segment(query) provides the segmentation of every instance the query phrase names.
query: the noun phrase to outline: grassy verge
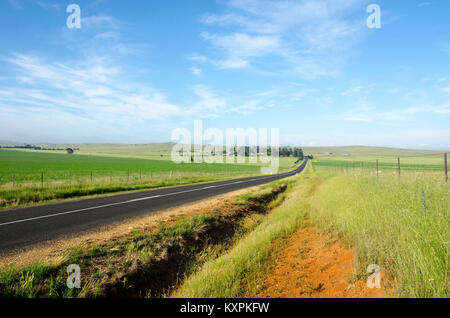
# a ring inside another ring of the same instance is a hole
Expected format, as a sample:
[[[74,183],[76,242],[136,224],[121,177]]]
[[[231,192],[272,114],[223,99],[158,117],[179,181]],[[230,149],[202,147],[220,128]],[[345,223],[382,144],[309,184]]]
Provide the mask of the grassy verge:
[[[393,281],[396,296],[405,297],[449,297],[448,279],[449,271],[449,251],[448,246],[450,231],[449,213],[450,209],[450,186],[442,180],[441,174],[432,175],[419,173],[404,173],[401,178],[390,176],[385,176],[378,178],[360,172],[346,175],[331,173],[324,169],[319,169],[318,174],[327,181],[311,200],[311,216],[314,223],[327,232],[344,238],[353,245],[357,247],[360,266],[359,271],[361,278],[367,275],[365,271],[369,264],[377,264],[386,269]]]
[[[272,252],[278,245],[277,240],[289,237],[302,223],[308,210],[307,203],[303,198],[313,192],[317,185],[317,178],[303,175],[298,178],[290,191],[286,195],[285,201],[270,214],[248,235],[238,242],[230,252],[205,264],[202,269],[185,281],[178,291],[173,294],[174,297],[224,297],[228,298],[241,297],[247,294],[254,294],[257,289],[255,277],[265,269],[271,258]]]
[[[124,178],[116,178],[111,181],[108,178],[98,179],[92,182],[88,181],[58,182],[47,183],[42,187],[38,184],[30,184],[11,186],[0,186],[0,209],[24,206],[38,203],[64,199],[121,192],[126,191],[133,191],[144,190],[197,183],[206,182],[218,181],[243,177],[254,176],[258,174],[236,174],[214,173],[183,173],[173,174],[167,173],[144,178],[134,177],[132,179]]]
[[[388,175],[379,178],[359,170],[344,174],[321,167],[315,172],[309,171],[299,176],[284,202],[264,219],[251,233],[240,241],[227,253],[218,258],[208,262],[188,279],[183,284],[172,296],[179,297],[243,297],[257,294],[259,287],[257,278],[268,269],[274,253],[298,227],[303,225],[305,217],[325,233],[339,238],[356,248],[358,260],[355,275],[352,279],[365,281],[368,275],[366,269],[369,264],[377,264],[386,270],[395,297],[448,297],[449,252],[448,247],[450,228],[449,218],[450,196],[449,185],[443,182],[440,174],[433,175],[421,173],[405,173],[400,179],[396,176]]]
[[[110,296],[133,297],[161,297],[166,295],[187,276],[204,263],[227,251],[238,240],[254,229],[261,221],[269,206],[273,206],[280,202],[276,200],[286,189],[286,185],[279,182],[274,182],[254,192],[240,197],[238,201],[226,203],[218,209],[213,208],[207,213],[161,223],[157,228],[137,229],[125,236],[87,247],[75,247],[64,252],[64,260],[57,264],[38,263],[24,268],[10,268],[0,271],[0,297],[105,297]],[[78,264],[81,270],[81,289],[70,289],[66,286],[67,268],[69,264]]]

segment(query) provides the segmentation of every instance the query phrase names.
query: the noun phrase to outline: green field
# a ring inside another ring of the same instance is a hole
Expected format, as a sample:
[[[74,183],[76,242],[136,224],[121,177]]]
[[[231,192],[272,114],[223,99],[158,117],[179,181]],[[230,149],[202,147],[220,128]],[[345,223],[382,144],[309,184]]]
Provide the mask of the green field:
[[[397,173],[398,169],[398,159],[400,159],[400,171],[421,171],[425,172],[440,171],[444,173],[444,151],[437,151],[415,150],[388,148],[366,147],[355,147],[327,147],[305,148],[306,153],[310,153],[314,155],[314,165],[318,167],[327,167],[341,170],[355,168],[368,170],[376,173],[377,161],[378,159],[378,169],[380,173],[386,172],[389,173]]]
[[[64,151],[48,151],[0,149],[0,208],[30,204],[43,201],[132,190],[138,190],[186,184],[197,182],[204,182],[259,175],[261,164],[252,164],[247,161],[241,164],[218,164],[192,163],[176,164],[172,162],[170,152],[174,143],[132,145],[116,144],[43,145],[35,145],[50,148],[58,148],[71,147],[80,149],[70,156]],[[314,165],[319,168],[324,167],[341,171],[352,169],[364,170],[370,173],[376,173],[376,160],[378,160],[379,175],[398,174],[397,158],[401,158],[401,171],[421,171],[425,173],[440,173],[444,178],[444,167],[443,152],[355,146],[356,147],[326,147],[304,148],[304,154],[314,154]],[[293,168],[297,159],[292,157],[281,157],[279,171],[286,171]]]
[[[180,172],[203,173],[227,173],[231,175],[236,174],[247,173],[258,174],[260,167],[256,165],[220,164],[205,164],[187,163],[177,164],[167,160],[157,160],[130,158],[113,157],[93,155],[80,155],[76,154],[72,155],[26,151],[0,150],[0,184],[10,183],[14,173],[16,183],[37,182],[41,182],[41,174],[43,171],[45,182],[50,181],[90,179],[91,171],[94,178],[105,177],[121,177],[134,176],[156,174],[160,173],[165,174],[171,171],[174,173]]]
[[[321,231],[355,248],[354,274],[346,278],[349,285],[357,281],[365,282],[368,276],[367,270],[368,264],[376,264],[386,270],[387,295],[394,297],[449,297],[448,283],[449,263],[448,245],[450,229],[450,184],[444,180],[442,171],[405,170],[399,179],[396,174],[381,174],[378,179],[371,169],[349,168],[342,169],[343,165],[320,165],[320,161],[312,160],[302,174],[263,186],[256,193],[262,194],[272,190],[282,183],[287,184],[287,192],[283,193],[267,206],[273,210],[256,218],[249,216],[241,222],[248,231],[234,237],[231,246],[215,248],[205,247],[193,261],[187,272],[180,272],[177,276],[177,288],[165,296],[186,297],[253,297],[264,287],[260,279],[269,268],[276,252],[297,229],[311,224]],[[0,294],[37,297],[38,291],[43,290],[42,297],[71,297],[75,295],[62,292],[52,293],[59,286],[64,291],[64,281],[66,273],[63,265],[55,269],[45,263],[37,263],[25,268],[0,270]],[[134,255],[141,257],[148,255],[157,255],[154,249],[160,247],[151,240],[141,244],[139,233],[133,230],[123,241],[123,248],[118,251],[117,246],[95,245],[85,251],[74,247],[67,262],[74,263],[71,258],[86,254],[86,260],[100,259],[106,255],[115,255],[119,261]],[[180,228],[186,236],[196,227],[203,228],[201,223],[209,217],[205,215],[182,218],[172,229],[161,228],[158,233],[174,233],[176,242],[180,236]],[[96,290],[101,284],[99,277],[107,273],[100,271],[93,271],[83,288],[87,290]],[[145,187],[177,184],[181,179],[169,180],[166,175],[158,181],[146,181]],[[107,189],[105,183],[98,183],[90,188],[87,184],[82,187],[73,186],[72,191]],[[251,195],[247,193],[232,204],[239,204]],[[143,186],[142,182],[134,181],[125,185]],[[36,188],[35,196],[46,193]],[[52,196],[60,190],[53,188]],[[192,177],[185,182],[194,182]],[[130,266],[120,262],[119,266]],[[198,181],[205,180],[198,176]],[[91,284],[96,281],[99,286]]]
[[[106,149],[113,154],[107,155],[102,152],[91,154],[86,153],[69,155],[63,152],[0,150],[0,208],[25,205],[44,201],[132,190],[140,190],[202,182],[214,181],[235,178],[260,175],[261,165],[247,163],[239,164],[175,163],[170,160],[170,154],[164,153],[138,152],[114,153],[112,148]],[[280,171],[284,171],[294,168],[297,158],[280,158]],[[154,155],[158,159],[143,159]]]

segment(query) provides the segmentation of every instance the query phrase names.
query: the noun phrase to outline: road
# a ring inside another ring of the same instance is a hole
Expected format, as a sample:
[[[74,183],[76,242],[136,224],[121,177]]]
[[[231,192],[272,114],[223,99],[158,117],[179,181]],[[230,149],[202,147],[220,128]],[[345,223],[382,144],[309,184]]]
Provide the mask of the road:
[[[301,172],[307,164],[308,158],[296,169],[286,173],[199,184],[121,194],[110,196],[84,199],[10,210],[0,211],[0,253],[42,242],[59,237],[78,233],[135,217],[150,214],[160,210],[173,207],[229,192],[266,183],[291,176]]]

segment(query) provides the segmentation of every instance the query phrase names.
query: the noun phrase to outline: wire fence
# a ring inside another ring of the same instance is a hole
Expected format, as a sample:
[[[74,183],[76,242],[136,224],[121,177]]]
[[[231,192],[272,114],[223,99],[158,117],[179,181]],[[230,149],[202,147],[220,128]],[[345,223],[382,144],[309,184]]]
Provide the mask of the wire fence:
[[[436,154],[418,155],[381,157],[377,158],[360,158],[353,160],[354,159],[344,157],[340,158],[318,157],[314,162],[314,166],[325,167],[341,171],[346,171],[358,169],[364,171],[369,171],[376,174],[378,178],[381,174],[397,174],[400,178],[403,172],[417,171],[435,173],[441,173],[446,182],[448,182],[448,153],[434,153]]]
[[[88,170],[66,171],[42,171],[30,173],[12,173],[9,175],[0,175],[0,186],[5,187],[12,187],[14,188],[26,186],[38,186],[43,187],[55,185],[57,186],[82,184],[86,185],[91,184],[105,184],[109,183],[114,184],[118,183],[122,184],[143,183],[155,183],[165,181],[171,181],[172,183],[177,180],[200,179],[211,179],[230,178],[235,176],[252,175],[256,175],[258,172],[246,171],[209,171],[204,172],[198,171],[162,171],[134,170],[130,169],[125,171],[111,170]]]

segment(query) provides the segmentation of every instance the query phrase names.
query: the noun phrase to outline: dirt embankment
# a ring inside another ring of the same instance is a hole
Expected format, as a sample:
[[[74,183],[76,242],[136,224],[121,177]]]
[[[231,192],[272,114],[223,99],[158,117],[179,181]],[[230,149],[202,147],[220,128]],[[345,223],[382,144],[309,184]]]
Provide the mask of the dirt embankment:
[[[381,272],[381,288],[368,288],[365,281],[354,281],[354,271],[356,263],[355,250],[347,247],[340,241],[319,233],[312,225],[308,224],[304,227],[299,229],[277,253],[275,262],[261,279],[261,285],[260,292],[254,297],[287,298],[374,298],[387,297],[384,286],[384,274]]]
[[[269,203],[273,201],[278,195],[286,190],[286,184],[275,188],[271,192],[251,198],[243,205],[228,204],[207,214],[199,223],[190,225],[177,223],[164,229],[159,228],[158,232],[150,236],[142,235],[142,242],[151,246],[151,254],[148,261],[141,257],[132,259],[130,268],[125,271],[117,273],[102,285],[101,296],[115,296],[138,297],[142,296],[159,297],[168,295],[171,289],[178,284],[183,277],[189,273],[193,266],[197,266],[202,263],[200,254],[217,250],[212,253],[222,252],[232,245],[234,236],[242,227],[242,219],[254,214],[265,214]],[[139,239],[135,244],[139,246]]]

